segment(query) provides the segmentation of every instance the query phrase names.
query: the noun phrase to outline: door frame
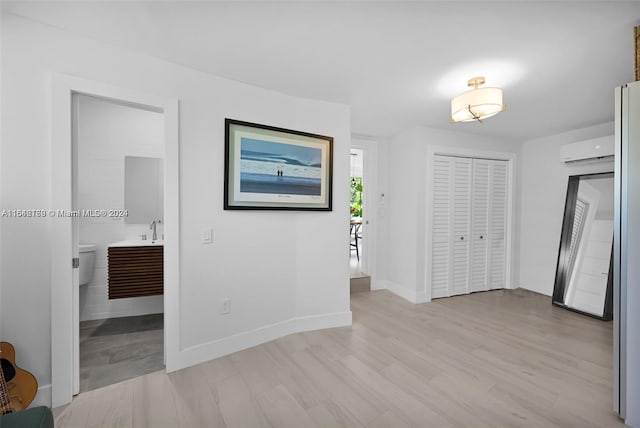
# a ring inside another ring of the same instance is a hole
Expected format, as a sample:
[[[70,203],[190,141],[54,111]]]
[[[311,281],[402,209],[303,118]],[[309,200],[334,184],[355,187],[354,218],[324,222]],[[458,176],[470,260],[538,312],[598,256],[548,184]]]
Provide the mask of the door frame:
[[[507,208],[507,218],[505,242],[505,289],[513,289],[514,280],[512,266],[515,234],[513,217],[515,210],[515,191],[516,163],[517,157],[515,153],[471,148],[442,146],[438,145],[429,145],[427,149],[426,170],[426,197],[427,205],[426,210],[425,255],[425,269],[423,281],[424,285],[423,291],[425,297],[424,302],[430,302],[432,298],[431,274],[432,270],[432,250],[431,246],[433,223],[433,166],[436,155],[507,161],[507,176],[508,182],[507,195],[508,199]]]
[[[350,148],[355,149],[362,150],[363,154],[363,212],[362,227],[363,243],[362,272],[370,276],[370,282],[372,290],[378,289],[377,284],[377,255],[376,248],[378,224],[377,196],[378,179],[377,175],[378,155],[378,141],[370,137],[352,135],[351,144]]]
[[[162,111],[164,118],[165,146],[165,189],[164,212],[165,221],[164,264],[164,345],[167,371],[171,371],[176,364],[179,351],[179,291],[178,287],[179,269],[179,100],[62,74],[51,74],[51,198],[50,203],[51,257],[50,281],[51,285],[51,397],[52,407],[57,407],[71,402],[74,394],[75,370],[79,365],[76,353],[79,340],[78,331],[79,316],[77,304],[79,291],[74,282],[78,274],[77,269],[72,269],[72,257],[78,257],[78,249],[74,237],[74,217],[56,217],[57,210],[73,212],[74,208],[74,145],[73,94],[82,94]]]

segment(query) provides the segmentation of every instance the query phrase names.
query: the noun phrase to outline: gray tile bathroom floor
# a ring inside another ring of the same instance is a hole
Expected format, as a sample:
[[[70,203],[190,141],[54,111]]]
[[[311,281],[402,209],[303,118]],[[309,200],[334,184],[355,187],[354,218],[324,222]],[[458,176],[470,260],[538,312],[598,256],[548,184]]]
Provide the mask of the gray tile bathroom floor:
[[[87,321],[80,322],[80,392],[93,390],[108,385],[163,369],[163,314],[153,314],[148,315]]]

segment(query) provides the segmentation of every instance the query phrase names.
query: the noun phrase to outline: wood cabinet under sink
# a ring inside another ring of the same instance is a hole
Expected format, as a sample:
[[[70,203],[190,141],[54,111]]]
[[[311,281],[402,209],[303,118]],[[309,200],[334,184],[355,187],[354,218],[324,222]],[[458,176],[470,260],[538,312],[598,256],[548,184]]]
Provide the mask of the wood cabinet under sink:
[[[108,246],[108,299],[113,299],[159,295],[163,295],[163,245],[153,246]]]

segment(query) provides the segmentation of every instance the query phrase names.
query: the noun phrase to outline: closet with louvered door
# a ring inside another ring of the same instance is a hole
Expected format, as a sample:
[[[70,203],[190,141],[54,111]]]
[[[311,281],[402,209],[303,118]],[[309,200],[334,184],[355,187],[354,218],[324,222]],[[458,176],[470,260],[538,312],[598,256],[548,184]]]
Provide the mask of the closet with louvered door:
[[[432,298],[444,297],[506,287],[506,243],[507,197],[507,161],[468,158],[436,155],[433,164],[432,213],[431,274]]]

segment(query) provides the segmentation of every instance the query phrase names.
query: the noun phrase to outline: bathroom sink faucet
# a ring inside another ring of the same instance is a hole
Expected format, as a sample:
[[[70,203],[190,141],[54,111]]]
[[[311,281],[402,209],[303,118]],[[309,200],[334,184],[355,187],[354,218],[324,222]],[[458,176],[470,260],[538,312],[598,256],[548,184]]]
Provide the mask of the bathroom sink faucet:
[[[150,229],[151,230],[153,231],[152,238],[153,241],[157,240],[156,222],[155,220],[151,222]]]

